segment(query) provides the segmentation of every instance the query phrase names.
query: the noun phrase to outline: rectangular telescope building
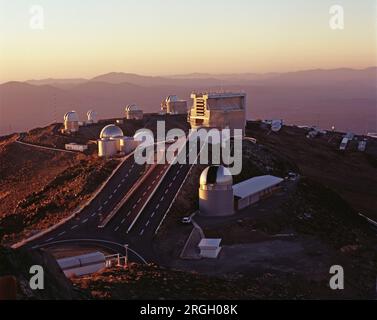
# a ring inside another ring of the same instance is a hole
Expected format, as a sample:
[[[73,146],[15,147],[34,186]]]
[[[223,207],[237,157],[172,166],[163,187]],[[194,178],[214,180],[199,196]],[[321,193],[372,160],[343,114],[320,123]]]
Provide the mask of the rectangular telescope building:
[[[246,93],[192,93],[191,97],[193,100],[193,104],[189,114],[189,121],[192,129],[207,128],[211,129],[212,128],[223,129],[227,128],[231,129],[242,129],[244,133],[246,122]]]

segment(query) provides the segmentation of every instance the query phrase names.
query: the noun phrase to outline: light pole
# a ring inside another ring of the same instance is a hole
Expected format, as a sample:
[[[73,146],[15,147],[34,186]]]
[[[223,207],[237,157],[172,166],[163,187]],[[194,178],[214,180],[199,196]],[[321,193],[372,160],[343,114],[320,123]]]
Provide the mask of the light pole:
[[[125,263],[125,267],[128,267],[128,244],[125,244],[124,246],[126,250]]]

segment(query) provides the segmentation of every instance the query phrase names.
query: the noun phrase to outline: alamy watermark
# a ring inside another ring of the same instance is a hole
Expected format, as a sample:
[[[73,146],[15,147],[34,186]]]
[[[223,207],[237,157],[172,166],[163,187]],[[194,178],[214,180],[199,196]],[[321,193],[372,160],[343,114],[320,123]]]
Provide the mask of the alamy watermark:
[[[155,139],[153,132],[148,129],[141,129],[136,132],[135,138],[140,144],[136,149],[134,154],[135,162],[140,165],[147,164],[209,164],[218,165],[222,164],[228,167],[233,176],[241,173],[242,169],[242,152],[243,130],[239,129],[191,129],[188,135],[181,129],[172,129],[166,132],[165,121],[157,121],[157,138]]]

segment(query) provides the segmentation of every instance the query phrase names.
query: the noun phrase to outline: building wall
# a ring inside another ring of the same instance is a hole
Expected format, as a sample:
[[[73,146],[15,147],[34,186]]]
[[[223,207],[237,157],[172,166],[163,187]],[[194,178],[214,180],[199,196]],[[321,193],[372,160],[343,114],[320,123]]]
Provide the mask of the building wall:
[[[201,127],[208,128],[214,128],[223,129],[227,128],[232,129],[242,129],[244,134],[246,123],[246,96],[241,94],[237,96],[235,94],[221,96],[221,95],[216,96],[216,98],[212,98],[207,95],[200,95],[192,94],[193,102],[193,106],[190,110],[189,119],[190,124],[193,129],[197,129]]]
[[[126,119],[131,120],[142,120],[143,118],[143,111],[139,110],[137,111],[126,111]]]
[[[271,187],[254,194],[252,194],[244,198],[239,198],[235,200],[235,206],[236,210],[241,210],[259,201],[269,197],[274,193],[281,189],[279,185],[276,186],[272,187]]]
[[[79,129],[79,125],[78,121],[64,121],[64,128],[66,132],[77,132]]]
[[[182,100],[182,101],[171,102],[167,102],[166,104],[166,108],[165,112],[173,114],[187,114],[187,101]]]
[[[233,189],[231,188],[224,190],[205,190],[201,187],[199,190],[199,207],[200,215],[205,216],[211,216],[211,217],[232,215],[234,213],[233,196]]]
[[[119,140],[98,140],[98,155],[101,157],[110,157],[116,155],[119,150],[118,144],[120,144]]]

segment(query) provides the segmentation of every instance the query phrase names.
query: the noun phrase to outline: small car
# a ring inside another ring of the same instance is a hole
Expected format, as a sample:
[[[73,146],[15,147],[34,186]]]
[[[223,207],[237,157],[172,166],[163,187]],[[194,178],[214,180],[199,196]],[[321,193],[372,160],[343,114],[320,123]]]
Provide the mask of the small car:
[[[182,218],[181,222],[184,224],[190,224],[191,222],[191,217],[185,217],[183,218]]]

